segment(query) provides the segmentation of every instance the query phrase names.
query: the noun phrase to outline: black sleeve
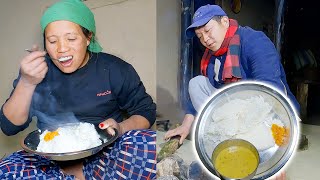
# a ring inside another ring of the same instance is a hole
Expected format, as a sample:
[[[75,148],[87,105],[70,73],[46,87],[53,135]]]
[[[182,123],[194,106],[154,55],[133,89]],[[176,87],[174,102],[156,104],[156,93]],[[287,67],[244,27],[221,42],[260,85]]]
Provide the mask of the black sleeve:
[[[3,106],[4,106],[3,104],[1,108],[0,119],[0,126],[3,133],[9,136],[14,135],[21,131],[22,131],[28,127],[32,119],[30,114],[29,112],[29,117],[27,121],[23,125],[19,126],[14,125],[11,121],[10,122],[4,114],[3,111]],[[13,87],[15,88],[20,78],[20,75],[13,83]],[[14,91],[14,88],[10,95],[10,98],[13,93]],[[7,98],[6,103],[8,100]]]
[[[119,104],[120,109],[125,110],[129,116],[136,115],[140,115],[146,118],[150,124],[150,128],[154,124],[156,117],[156,105],[153,101],[150,95],[146,93],[146,90],[139,76],[133,67],[129,64],[125,63],[121,63],[121,68],[118,70],[113,70],[111,74],[111,84],[114,91],[113,93],[117,96],[118,106]]]

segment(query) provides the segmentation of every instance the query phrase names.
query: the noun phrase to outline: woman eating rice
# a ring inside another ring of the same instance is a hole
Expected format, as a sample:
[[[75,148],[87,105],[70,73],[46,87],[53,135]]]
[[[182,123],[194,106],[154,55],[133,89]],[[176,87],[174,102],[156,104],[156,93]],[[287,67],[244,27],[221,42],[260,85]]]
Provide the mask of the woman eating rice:
[[[24,57],[21,62],[19,77],[13,82],[14,88],[10,97],[2,107],[0,117],[1,130],[7,135],[13,135],[25,129],[35,115],[38,120],[38,128],[44,130],[49,127],[58,126],[63,120],[64,114],[72,113],[81,122],[88,122],[114,135],[113,128],[117,129],[120,135],[117,141],[110,146],[105,148],[95,155],[84,159],[76,163],[59,164],[42,156],[21,151],[16,152],[0,161],[0,179],[121,179],[151,179],[155,178],[156,140],[156,133],[148,128],[154,123],[156,107],[151,97],[146,93],[145,88],[134,68],[126,62],[115,56],[101,52],[102,48],[95,39],[96,32],[94,15],[86,5],[78,0],[62,0],[49,7],[41,18],[41,26],[44,38],[45,51],[41,51],[37,47],[33,47],[32,52]],[[127,114],[128,118],[124,119],[123,111]]]

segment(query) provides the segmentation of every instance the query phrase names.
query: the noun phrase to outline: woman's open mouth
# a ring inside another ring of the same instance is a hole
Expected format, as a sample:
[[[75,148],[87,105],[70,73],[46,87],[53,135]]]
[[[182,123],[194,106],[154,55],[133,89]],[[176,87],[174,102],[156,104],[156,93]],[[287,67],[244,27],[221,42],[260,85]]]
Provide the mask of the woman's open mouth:
[[[71,65],[72,64],[73,56],[62,56],[64,57],[60,57],[58,60],[61,64],[62,66],[67,67]]]

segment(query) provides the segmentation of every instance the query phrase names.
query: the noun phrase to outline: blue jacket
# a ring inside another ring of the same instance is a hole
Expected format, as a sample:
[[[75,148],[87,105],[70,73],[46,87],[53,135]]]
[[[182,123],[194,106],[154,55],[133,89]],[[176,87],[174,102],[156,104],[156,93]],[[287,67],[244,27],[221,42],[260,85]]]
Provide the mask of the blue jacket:
[[[300,107],[298,102],[290,90],[286,80],[285,72],[281,63],[281,59],[277,50],[272,42],[263,32],[254,30],[249,27],[242,27],[240,26],[238,30],[240,37],[240,58],[239,56],[241,73],[243,80],[257,80],[265,82],[270,84],[278,88],[283,92],[288,95],[288,97],[296,108],[299,113]],[[209,80],[214,87],[219,88],[223,86],[222,75],[226,54],[222,55],[224,56],[218,57],[212,56],[210,60],[209,64],[207,68],[207,73]],[[194,114],[194,109],[190,104],[190,108],[186,111],[189,113]]]

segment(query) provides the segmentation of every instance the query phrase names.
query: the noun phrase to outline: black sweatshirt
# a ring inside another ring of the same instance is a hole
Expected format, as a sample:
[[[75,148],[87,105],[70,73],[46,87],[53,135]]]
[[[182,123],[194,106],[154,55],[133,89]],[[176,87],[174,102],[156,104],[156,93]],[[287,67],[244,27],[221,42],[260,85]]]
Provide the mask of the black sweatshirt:
[[[16,126],[9,121],[3,114],[3,110],[1,107],[0,121],[0,125],[3,132],[7,135],[13,135],[27,128],[33,116],[38,117],[37,125],[39,129],[54,129],[60,126],[64,123],[70,123],[79,121],[92,123],[96,125],[109,118],[113,118],[118,122],[124,121],[124,116],[139,115],[143,116],[149,121],[151,126],[155,122],[156,114],[156,106],[151,97],[147,94],[144,86],[137,73],[131,65],[117,57],[104,53],[92,53],[90,58],[87,64],[73,73],[69,74],[64,73],[58,69],[47,56],[46,60],[49,70],[44,79],[36,88],[32,98],[32,102],[28,120],[24,125]],[[15,88],[19,79],[19,77],[12,83]]]

